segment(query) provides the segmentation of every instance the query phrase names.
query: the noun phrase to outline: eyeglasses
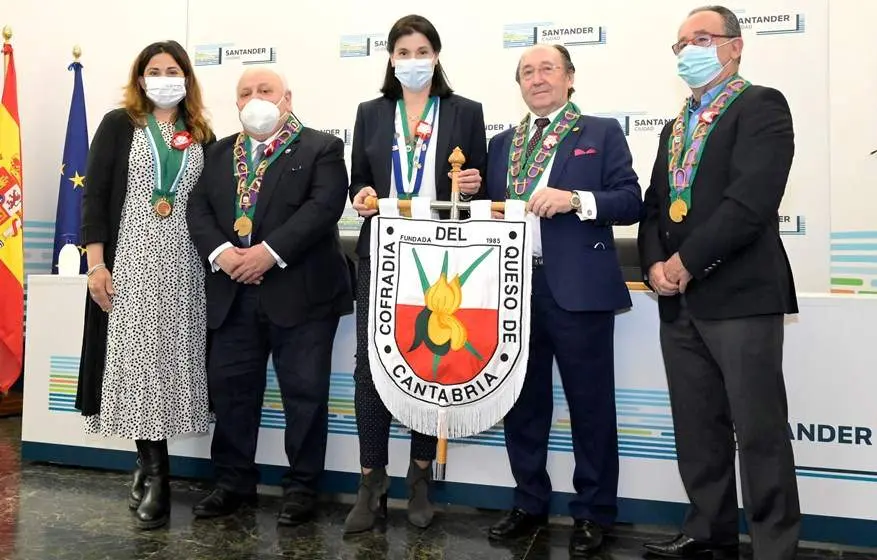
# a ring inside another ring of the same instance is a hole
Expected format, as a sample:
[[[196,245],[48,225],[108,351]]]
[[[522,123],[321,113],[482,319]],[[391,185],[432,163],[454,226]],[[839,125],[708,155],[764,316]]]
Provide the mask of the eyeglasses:
[[[534,78],[537,73],[542,76],[548,77],[554,75],[556,71],[563,68],[563,66],[557,65],[543,64],[536,68],[528,66],[520,70],[520,76],[522,80],[528,81]]]
[[[702,47],[712,47],[715,38],[725,38],[730,39],[739,38],[739,36],[705,34],[700,34],[689,40],[682,40],[671,46],[674,55],[678,55],[686,46],[691,45]]]

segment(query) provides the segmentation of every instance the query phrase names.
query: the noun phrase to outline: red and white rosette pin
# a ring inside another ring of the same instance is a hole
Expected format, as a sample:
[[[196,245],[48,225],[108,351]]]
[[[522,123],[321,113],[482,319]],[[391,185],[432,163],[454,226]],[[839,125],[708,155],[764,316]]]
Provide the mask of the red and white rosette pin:
[[[415,134],[422,139],[425,140],[431,136],[432,132],[432,126],[428,122],[421,120],[418,124],[415,130]]]
[[[193,140],[191,134],[187,131],[178,131],[173,135],[171,143],[172,147],[175,149],[182,151],[191,145]]]
[[[550,133],[544,140],[543,143],[543,147],[547,150],[552,149],[558,142],[558,135],[554,133]]]
[[[703,122],[707,124],[711,124],[717,115],[718,111],[714,109],[707,109],[701,114],[700,118]]]

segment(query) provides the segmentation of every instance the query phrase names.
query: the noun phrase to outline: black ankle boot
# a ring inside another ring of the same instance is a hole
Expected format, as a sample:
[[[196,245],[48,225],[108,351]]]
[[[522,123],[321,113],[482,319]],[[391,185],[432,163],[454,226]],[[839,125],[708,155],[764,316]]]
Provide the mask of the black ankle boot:
[[[129,509],[136,510],[139,506],[142,500],[143,494],[143,488],[145,476],[142,467],[142,460],[138,450],[137,459],[137,466],[132,475],[132,482],[128,501]]]
[[[142,529],[156,529],[168,523],[170,511],[169,460],[166,440],[152,441],[138,440],[137,444],[141,454],[144,476],[143,497],[136,511],[138,526]]]

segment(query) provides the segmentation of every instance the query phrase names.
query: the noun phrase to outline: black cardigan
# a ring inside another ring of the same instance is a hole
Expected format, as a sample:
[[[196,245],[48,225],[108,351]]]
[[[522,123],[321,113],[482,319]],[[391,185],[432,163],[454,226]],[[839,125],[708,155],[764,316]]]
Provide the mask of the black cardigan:
[[[124,108],[111,111],[104,116],[91,142],[87,162],[85,186],[83,190],[80,241],[82,246],[94,243],[104,243],[104,262],[109,270],[113,269],[123,209],[127,193],[129,158],[135,127]],[[105,364],[108,316],[86,293],[86,307],[79,375],[75,406],[85,417],[99,413],[102,381]],[[212,136],[205,146],[215,140]]]

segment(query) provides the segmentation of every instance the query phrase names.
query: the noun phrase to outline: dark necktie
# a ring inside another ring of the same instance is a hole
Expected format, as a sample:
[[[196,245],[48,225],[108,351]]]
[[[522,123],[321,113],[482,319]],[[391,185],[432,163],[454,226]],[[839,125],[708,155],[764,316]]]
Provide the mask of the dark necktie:
[[[252,159],[252,168],[255,170],[264,157],[266,149],[266,145],[261,143],[256,146],[255,152]],[[246,248],[250,246],[251,242],[251,235],[250,235],[240,237],[241,242],[242,246]]]
[[[264,157],[266,149],[266,144],[259,144],[256,148],[255,153],[253,157],[253,167],[256,168]]]
[[[528,159],[540,141],[542,137],[544,129],[549,125],[550,121],[547,117],[536,118],[534,123],[537,128],[528,143],[525,159]]]

